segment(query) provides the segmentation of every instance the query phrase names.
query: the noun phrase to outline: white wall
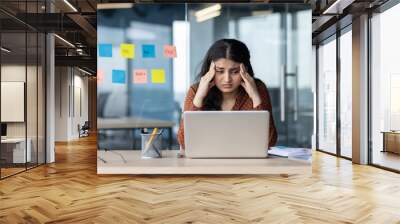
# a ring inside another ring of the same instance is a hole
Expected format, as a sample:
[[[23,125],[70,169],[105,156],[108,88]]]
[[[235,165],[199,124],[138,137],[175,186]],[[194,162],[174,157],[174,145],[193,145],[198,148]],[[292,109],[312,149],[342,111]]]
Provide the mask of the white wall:
[[[69,98],[68,94],[69,82],[70,84],[68,73],[68,67],[56,67],[55,70],[55,141],[68,141],[68,127],[67,123],[69,115],[68,110],[69,105],[68,102]]]
[[[36,162],[37,157],[39,159],[38,163],[44,163],[44,153],[45,148],[44,135],[45,133],[44,128],[45,124],[44,115],[44,84],[43,80],[44,76],[40,67],[22,64],[3,64],[1,67],[1,82],[21,82],[25,83],[26,88],[25,90],[19,90],[22,95],[26,89],[26,98],[24,100],[23,105],[19,112],[25,114],[26,112],[26,120],[24,117],[22,122],[7,122],[7,137],[12,138],[24,138],[26,135],[29,140],[32,158],[32,162]],[[12,108],[3,106],[1,109],[3,113],[18,113]],[[2,98],[7,98],[7,95],[2,95]]]
[[[55,108],[56,129],[55,136],[55,141],[67,141],[79,138],[78,128],[78,124],[83,125],[88,119],[88,78],[84,76],[79,70],[69,67],[56,67],[56,75]]]
[[[16,64],[14,65],[8,64],[10,65],[2,65],[1,70],[1,81],[8,82],[6,81],[13,82],[11,81],[26,82],[25,78],[26,74],[26,69],[25,65],[20,65]],[[7,125],[7,136],[10,137],[25,137],[25,122],[8,122]],[[28,70],[30,70],[33,68],[28,66]],[[7,108],[1,108],[1,110],[7,110]],[[31,95],[28,92],[28,96]]]
[[[71,126],[72,127],[71,134],[73,138],[77,138],[79,135],[77,126],[79,125],[77,124],[83,125],[85,121],[88,121],[88,104],[89,106],[88,99],[88,78],[80,75],[81,74],[80,72],[78,76],[77,74],[76,76],[76,71],[75,69],[74,82],[75,89],[73,98],[75,99],[74,104],[75,105],[73,109],[72,110],[72,115],[73,119],[70,121],[72,121]]]

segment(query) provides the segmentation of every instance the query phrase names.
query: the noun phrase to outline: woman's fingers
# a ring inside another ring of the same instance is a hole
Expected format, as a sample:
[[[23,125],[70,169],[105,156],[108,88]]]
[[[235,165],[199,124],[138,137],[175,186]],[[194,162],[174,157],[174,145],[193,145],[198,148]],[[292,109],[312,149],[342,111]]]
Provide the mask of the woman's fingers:
[[[213,78],[215,74],[215,64],[212,60],[210,64],[209,70],[205,76],[207,77],[207,81],[211,81]]]
[[[242,64],[243,70],[245,75],[248,79],[252,78],[247,71],[247,70],[243,63]]]
[[[242,63],[241,62],[241,67],[244,74],[247,74],[247,70],[244,64]]]
[[[241,63],[241,70],[243,73],[242,78],[247,82],[251,82],[251,84],[254,80],[255,79],[251,76],[250,75],[247,71],[243,63]]]
[[[215,73],[215,64],[212,60],[210,64],[209,71],[207,72],[211,73]]]
[[[211,77],[211,79],[214,78],[216,71],[216,66],[214,62],[212,62],[212,68],[210,73]]]
[[[246,71],[244,66],[242,62],[240,65],[240,70],[244,77],[247,78],[246,75]]]
[[[243,80],[247,82],[248,80],[248,79],[245,72],[243,64],[240,64],[240,74]]]

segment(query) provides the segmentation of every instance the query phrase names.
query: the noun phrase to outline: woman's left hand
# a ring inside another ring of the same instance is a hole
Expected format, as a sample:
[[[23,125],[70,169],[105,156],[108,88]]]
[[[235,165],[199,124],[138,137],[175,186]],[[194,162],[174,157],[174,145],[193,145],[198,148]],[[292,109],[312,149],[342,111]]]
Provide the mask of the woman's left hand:
[[[242,82],[241,84],[253,102],[253,106],[254,108],[261,104],[261,101],[257,88],[254,78],[249,75],[246,70],[244,64],[241,63],[240,66],[240,74],[242,78]]]

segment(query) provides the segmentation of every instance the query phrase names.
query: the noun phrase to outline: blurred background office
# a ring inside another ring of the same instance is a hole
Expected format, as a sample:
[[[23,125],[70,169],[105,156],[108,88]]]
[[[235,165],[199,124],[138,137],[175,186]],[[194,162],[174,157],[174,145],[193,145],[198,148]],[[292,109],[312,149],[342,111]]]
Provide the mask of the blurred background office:
[[[114,149],[134,149],[139,147],[140,129],[149,125],[165,127],[165,142],[172,142],[172,148],[178,148],[176,136],[185,95],[190,85],[194,83],[204,56],[211,44],[220,38],[235,38],[244,42],[250,50],[252,63],[256,77],[264,81],[269,89],[273,106],[273,113],[279,134],[278,145],[297,147],[311,147],[312,142],[314,114],[315,67],[312,63],[311,30],[311,7],[305,4],[167,4],[139,4],[127,9],[102,9],[98,11],[98,96],[97,103],[99,149],[109,148]],[[134,56],[130,58],[120,54],[123,43],[134,44]],[[163,57],[163,49],[165,45],[175,46],[177,57]],[[155,83],[151,75],[153,69],[163,69],[165,79]],[[142,55],[143,45],[154,45],[154,57]],[[135,80],[138,69],[147,71],[147,80]],[[112,80],[120,75],[125,78],[121,80]],[[106,52],[111,45],[112,49]]]

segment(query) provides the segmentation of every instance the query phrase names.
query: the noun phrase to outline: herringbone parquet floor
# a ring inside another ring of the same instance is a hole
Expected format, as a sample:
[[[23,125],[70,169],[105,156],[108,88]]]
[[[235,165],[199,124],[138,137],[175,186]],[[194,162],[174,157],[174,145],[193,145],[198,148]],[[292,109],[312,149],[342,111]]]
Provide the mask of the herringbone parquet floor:
[[[57,144],[56,153],[56,163],[40,167],[7,179],[0,181],[0,223],[211,223],[379,223],[400,223],[400,175],[382,170],[373,167],[354,165],[349,161],[321,153],[315,153],[312,176],[295,175],[291,176],[165,176],[97,176],[96,171],[96,139],[91,137],[67,144]]]

